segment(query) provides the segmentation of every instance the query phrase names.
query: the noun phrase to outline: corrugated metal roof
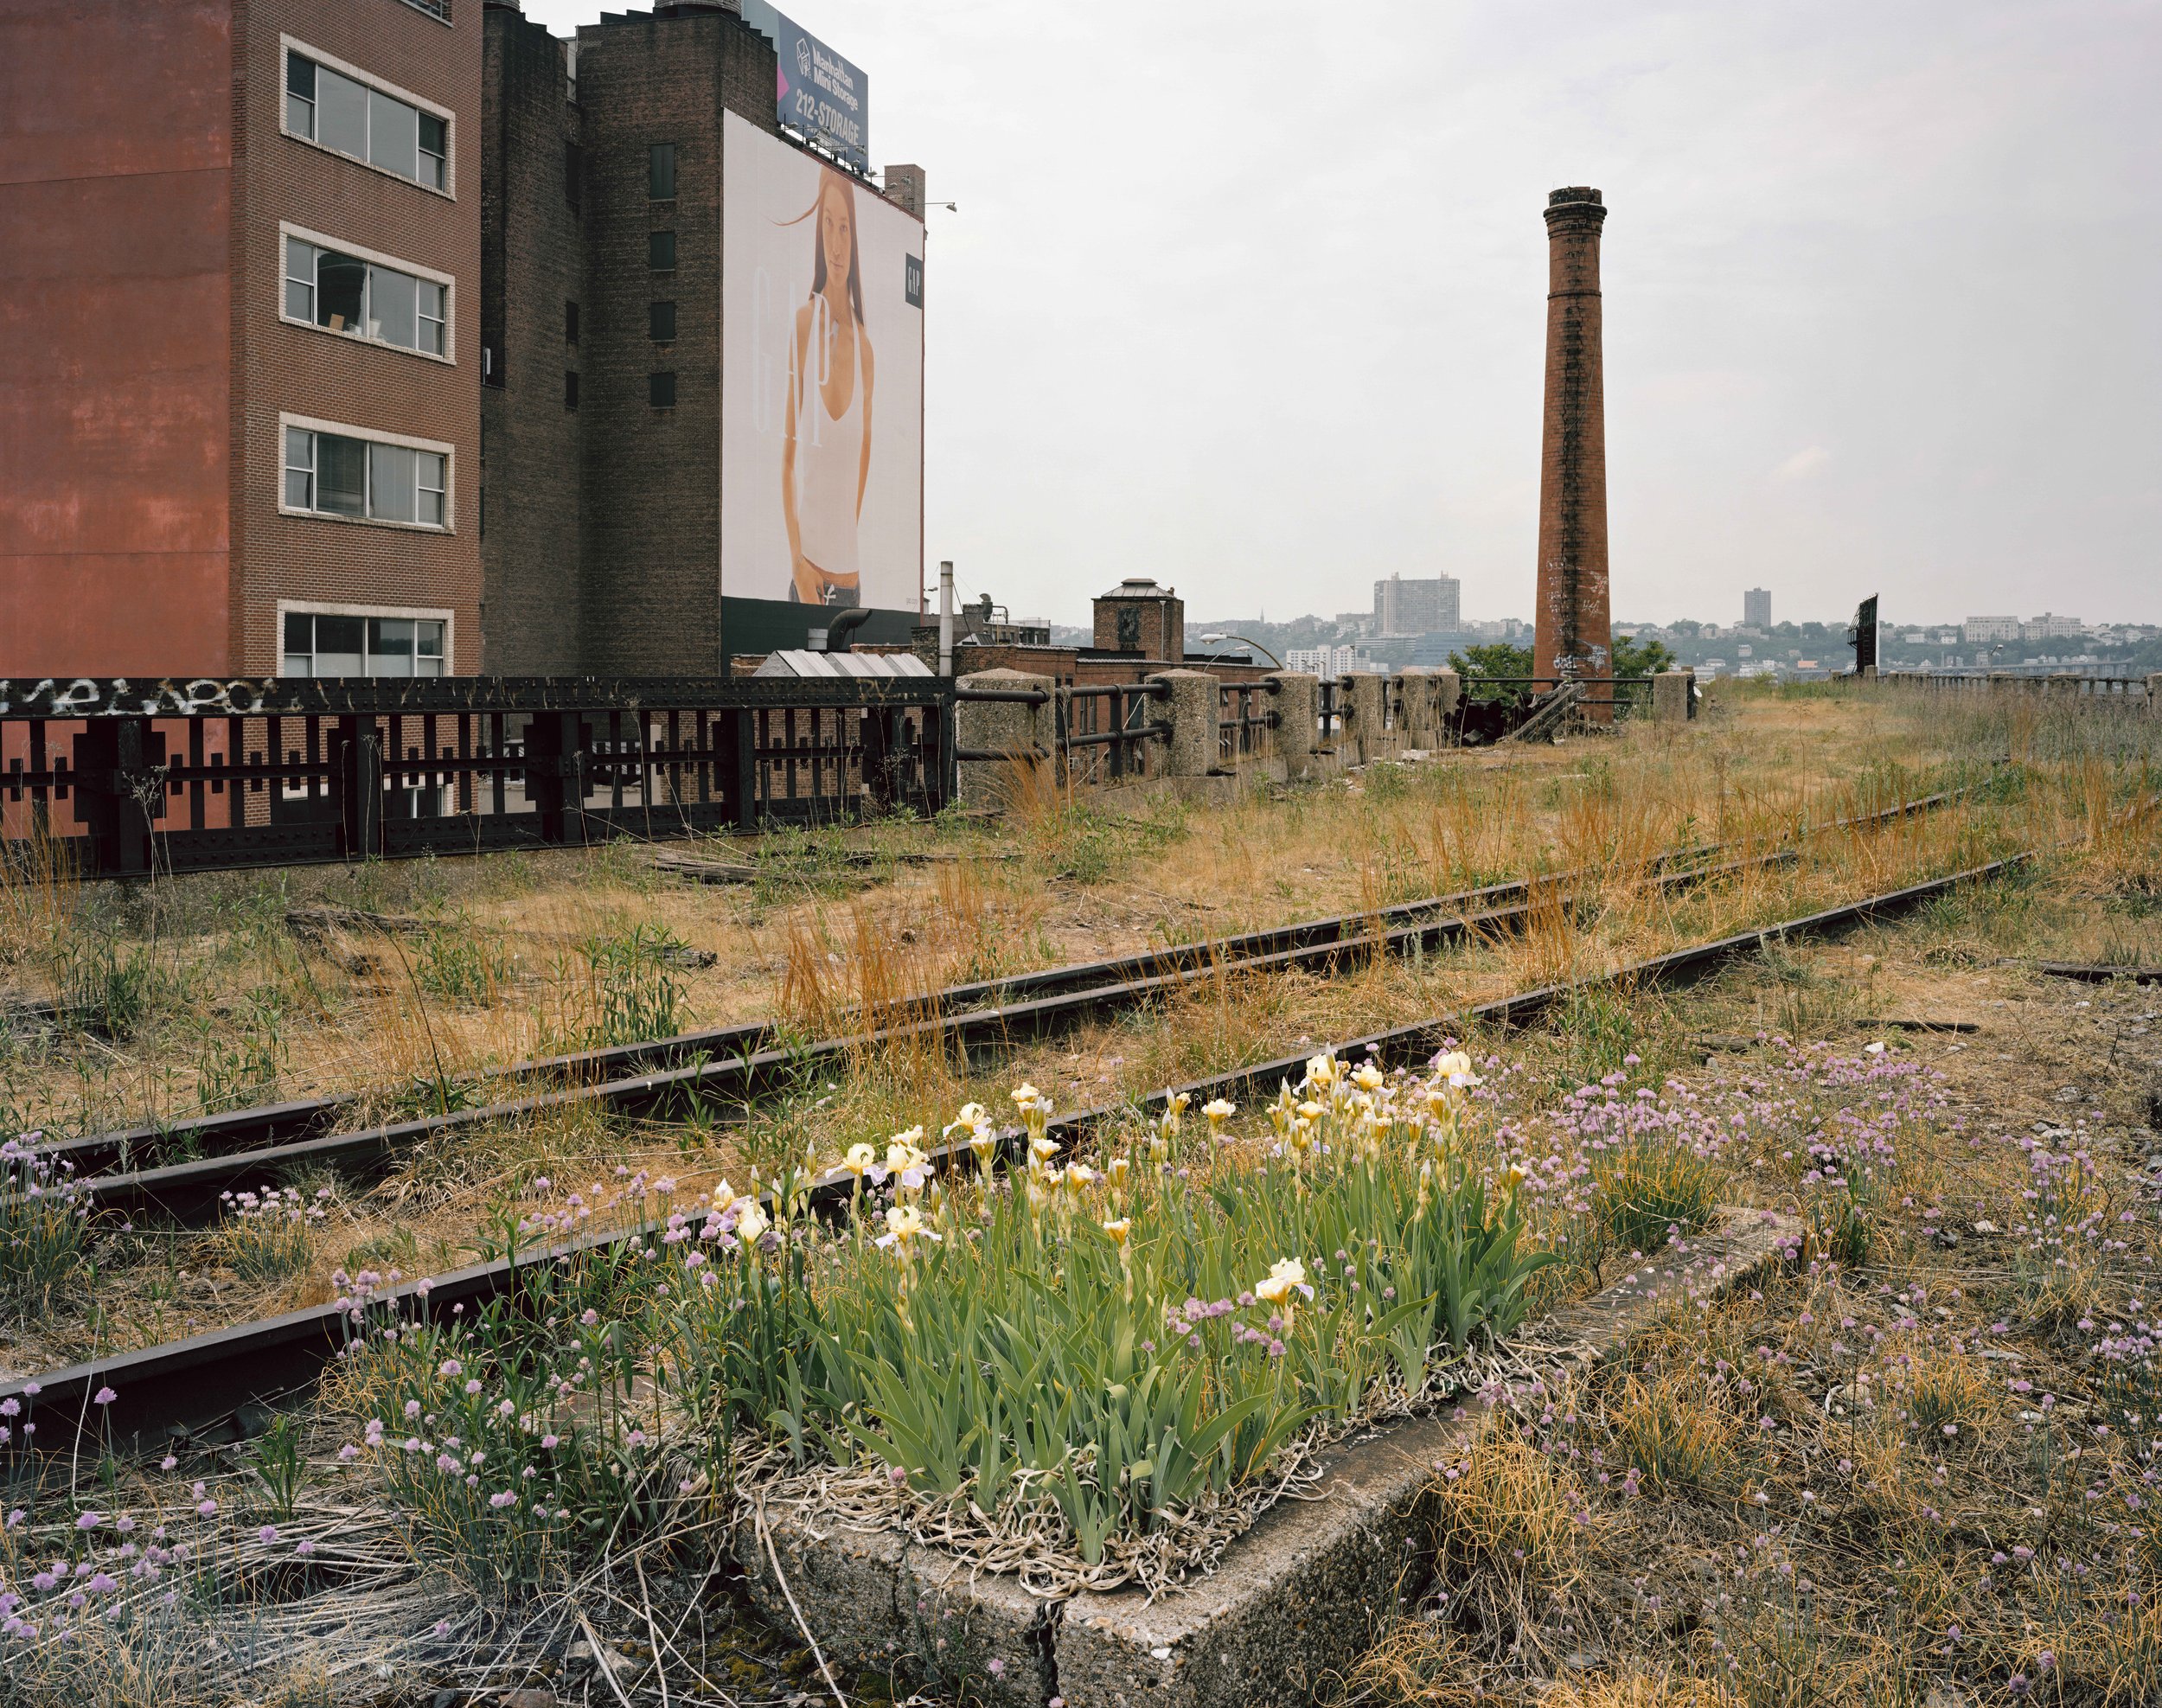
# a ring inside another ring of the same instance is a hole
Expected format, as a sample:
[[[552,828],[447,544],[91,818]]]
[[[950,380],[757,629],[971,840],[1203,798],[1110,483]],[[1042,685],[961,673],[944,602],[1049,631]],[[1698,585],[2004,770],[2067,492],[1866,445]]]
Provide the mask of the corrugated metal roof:
[[[786,649],[770,654],[753,674],[757,676],[891,678],[895,677],[930,677],[935,673],[913,653],[829,653],[800,649]]]

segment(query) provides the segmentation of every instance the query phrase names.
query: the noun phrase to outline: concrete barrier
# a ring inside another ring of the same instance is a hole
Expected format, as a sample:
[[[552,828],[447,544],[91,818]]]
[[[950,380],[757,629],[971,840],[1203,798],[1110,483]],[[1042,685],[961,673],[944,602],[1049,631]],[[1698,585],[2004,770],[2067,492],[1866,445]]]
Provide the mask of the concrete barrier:
[[[1187,777],[1206,776],[1219,769],[1220,739],[1219,684],[1214,675],[1206,672],[1176,669],[1151,675],[1147,681],[1165,685],[1168,692],[1155,702],[1159,713],[1170,726],[1163,776]]]
[[[1351,672],[1340,677],[1338,705],[1346,715],[1345,730],[1339,739],[1340,756],[1347,763],[1368,764],[1388,756],[1395,746],[1385,724],[1385,676],[1377,672]],[[1340,752],[1347,742],[1353,752]]]
[[[1398,741],[1398,747],[1430,751],[1441,745],[1441,720],[1438,710],[1438,677],[1449,674],[1429,667],[1410,666],[1402,670],[1396,678]]]
[[[1001,668],[961,676],[958,688],[1019,694],[1035,691],[1045,696],[1040,703],[961,700],[956,707],[956,748],[1000,755],[995,758],[957,762],[957,794],[963,806],[1009,808],[1021,777],[1053,763],[1055,752],[1054,681],[1051,677]]]
[[[1461,675],[1453,668],[1438,668],[1433,671],[1434,707],[1436,721],[1436,745],[1452,745],[1462,704],[1462,687]]]
[[[1691,714],[1692,683],[1691,673],[1678,670],[1657,672],[1653,677],[1653,719],[1655,725],[1677,725],[1686,722]]]
[[[1289,783],[1307,780],[1316,775],[1319,762],[1314,750],[1320,745],[1319,680],[1314,674],[1294,672],[1275,672],[1268,679],[1279,685],[1278,692],[1271,696],[1276,717],[1273,749]]]

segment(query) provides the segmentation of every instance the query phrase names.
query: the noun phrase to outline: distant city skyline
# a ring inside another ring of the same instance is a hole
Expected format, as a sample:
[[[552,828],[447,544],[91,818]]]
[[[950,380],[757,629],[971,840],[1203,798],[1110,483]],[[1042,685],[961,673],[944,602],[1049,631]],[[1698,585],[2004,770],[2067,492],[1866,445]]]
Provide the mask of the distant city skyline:
[[[926,560],[953,559],[962,591],[1059,622],[1085,621],[1087,595],[1135,565],[1178,584],[1197,610],[1355,610],[1385,574],[1458,577],[1467,619],[1530,613],[1535,569],[1549,191],[1572,183],[1602,188],[1607,449],[1615,609],[1731,619],[1743,585],[1769,589],[1776,611],[1834,623],[1874,592],[1891,612],[2042,605],[2162,621],[2154,470],[2161,466],[2162,131],[2162,10],[2105,0],[1922,0],[1893,8],[1855,0],[1414,7],[1346,0],[1323,17],[1288,0],[1193,0],[1126,29],[1108,13],[997,0],[939,9],[807,0],[792,15],[870,77],[873,163],[919,162],[934,202],[926,242]],[[598,16],[601,0],[527,0],[526,14],[560,31]]]

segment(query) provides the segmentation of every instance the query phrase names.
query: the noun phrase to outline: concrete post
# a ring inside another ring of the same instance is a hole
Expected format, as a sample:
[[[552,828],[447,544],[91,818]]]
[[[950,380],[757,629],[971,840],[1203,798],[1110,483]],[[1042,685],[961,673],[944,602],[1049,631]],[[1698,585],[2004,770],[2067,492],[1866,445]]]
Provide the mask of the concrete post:
[[[2149,674],[2146,679],[2146,709],[2150,716],[2162,717],[2162,672]]]
[[[1146,680],[1167,685],[1169,692],[1153,702],[1157,715],[1170,725],[1164,773],[1174,777],[1204,776],[1219,768],[1220,735],[1219,686],[1215,676],[1206,672],[1176,669],[1151,675]]]
[[[1690,673],[1679,670],[1656,672],[1653,679],[1653,718],[1655,725],[1683,724],[1689,719],[1692,683]]]
[[[1286,782],[1302,781],[1314,775],[1317,767],[1314,750],[1320,744],[1319,717],[1319,679],[1309,673],[1275,672],[1268,679],[1280,685],[1278,692],[1270,697],[1276,717],[1274,752],[1284,768]]]
[[[1436,745],[1449,745],[1455,744],[1462,701],[1462,681],[1459,673],[1450,668],[1439,668],[1433,672],[1433,707],[1436,723]]]
[[[1040,692],[1045,697],[1041,704],[960,700],[956,707],[956,746],[963,752],[973,751],[1001,756],[985,759],[961,759],[957,765],[958,796],[963,806],[1009,808],[1026,779],[1046,775],[1054,749],[1053,678],[999,668],[960,677],[958,688],[1011,693]]]
[[[1346,712],[1346,736],[1357,750],[1357,763],[1369,764],[1392,750],[1385,727],[1384,704],[1385,676],[1374,672],[1351,672],[1341,676],[1339,682],[1340,707]]]
[[[1408,666],[1398,675],[1398,745],[1429,751],[1440,745],[1440,723],[1436,707],[1437,676],[1443,674],[1428,667]]]

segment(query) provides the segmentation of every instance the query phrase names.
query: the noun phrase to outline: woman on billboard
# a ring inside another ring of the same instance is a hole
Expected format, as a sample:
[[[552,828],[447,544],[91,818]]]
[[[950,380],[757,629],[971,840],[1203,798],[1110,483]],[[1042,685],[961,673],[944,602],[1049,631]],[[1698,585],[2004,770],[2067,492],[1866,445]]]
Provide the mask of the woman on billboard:
[[[814,218],[814,266],[809,300],[796,311],[782,466],[782,496],[792,564],[791,598],[798,602],[822,605],[854,602],[859,590],[858,527],[870,465],[874,359],[864,326],[855,207],[852,185],[839,174],[822,170],[819,192],[809,214]]]

